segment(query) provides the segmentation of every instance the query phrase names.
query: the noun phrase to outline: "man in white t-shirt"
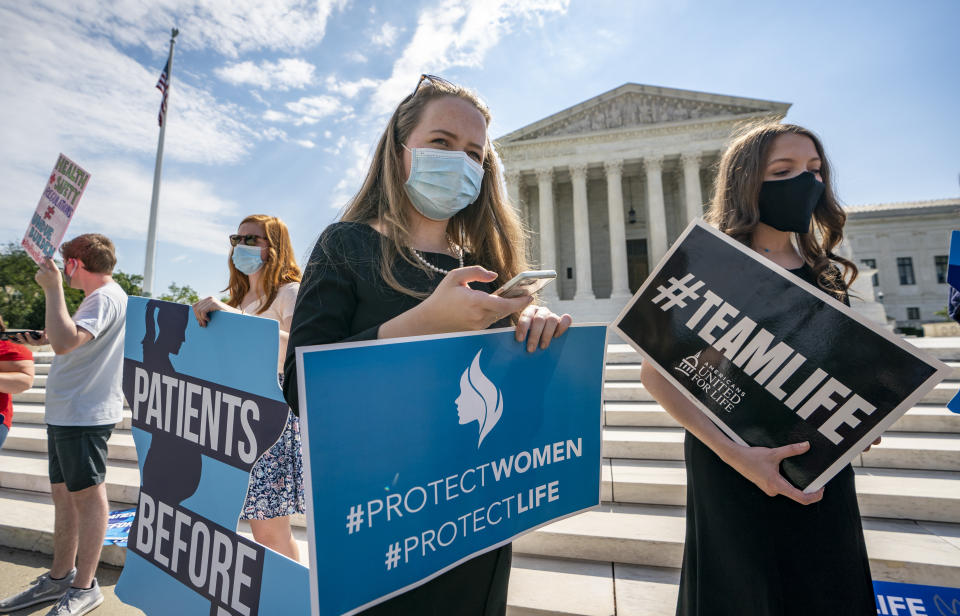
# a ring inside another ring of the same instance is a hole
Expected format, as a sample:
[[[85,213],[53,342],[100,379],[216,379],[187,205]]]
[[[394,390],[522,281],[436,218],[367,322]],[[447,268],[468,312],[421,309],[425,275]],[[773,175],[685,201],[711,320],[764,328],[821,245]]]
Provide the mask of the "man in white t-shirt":
[[[54,552],[52,568],[25,590],[0,602],[0,612],[14,611],[30,605],[60,599],[48,614],[59,616],[78,616],[94,609],[104,601],[95,574],[106,530],[109,511],[104,481],[107,461],[107,442],[116,423],[120,422],[123,405],[122,382],[125,319],[127,295],[111,276],[116,260],[113,243],[101,234],[83,234],[61,245],[66,281],[70,287],[84,291],[85,298],[71,319],[65,302],[61,274],[53,260],[48,258],[34,277],[44,291],[46,300],[45,331],[40,341],[21,335],[21,342],[38,345],[49,344],[55,352],[47,383],[45,405],[48,440],[49,475],[55,509]]]

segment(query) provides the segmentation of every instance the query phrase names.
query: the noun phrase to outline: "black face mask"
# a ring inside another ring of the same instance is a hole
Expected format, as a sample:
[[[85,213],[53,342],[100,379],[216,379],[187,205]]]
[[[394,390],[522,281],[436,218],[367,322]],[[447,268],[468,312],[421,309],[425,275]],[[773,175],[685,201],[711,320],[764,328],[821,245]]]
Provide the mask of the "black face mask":
[[[766,181],[762,183],[759,198],[759,221],[781,231],[801,233],[809,232],[812,217],[814,210],[824,196],[825,186],[810,172],[804,172],[788,180]]]

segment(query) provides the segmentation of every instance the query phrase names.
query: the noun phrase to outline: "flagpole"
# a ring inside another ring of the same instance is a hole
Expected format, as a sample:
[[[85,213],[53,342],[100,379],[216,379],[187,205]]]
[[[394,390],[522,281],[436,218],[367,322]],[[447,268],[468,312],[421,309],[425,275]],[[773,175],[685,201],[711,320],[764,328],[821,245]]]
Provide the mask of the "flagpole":
[[[153,184],[152,197],[149,216],[144,273],[142,287],[143,295],[149,297],[153,294],[154,275],[156,252],[156,241],[158,210],[158,203],[160,184],[165,133],[167,122],[165,111],[160,127]],[[172,28],[167,66],[167,82],[162,105],[167,102],[172,81],[172,67],[175,39],[179,32],[176,28]]]

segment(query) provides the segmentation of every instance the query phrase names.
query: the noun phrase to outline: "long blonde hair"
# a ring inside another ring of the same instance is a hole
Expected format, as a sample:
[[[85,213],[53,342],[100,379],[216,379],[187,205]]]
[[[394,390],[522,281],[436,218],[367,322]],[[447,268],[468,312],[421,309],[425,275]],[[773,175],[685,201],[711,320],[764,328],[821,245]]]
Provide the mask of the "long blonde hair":
[[[856,279],[858,272],[856,264],[832,252],[842,241],[846,215],[837,200],[831,182],[831,170],[821,142],[813,132],[800,126],[767,121],[745,125],[733,135],[733,139],[721,158],[714,186],[714,195],[705,220],[744,244],[748,244],[759,219],[759,196],[772,143],[779,136],[789,134],[805,136],[812,141],[821,160],[820,174],[825,186],[824,194],[813,213],[813,228],[811,232],[794,234],[801,257],[813,270],[818,286],[840,298]],[[843,269],[843,273],[833,264],[839,264]]]
[[[265,215],[250,215],[243,219],[240,224],[249,223],[256,223],[263,226],[268,245],[267,249],[268,257],[263,262],[259,288],[261,300],[257,314],[261,314],[271,306],[276,297],[278,290],[283,284],[301,281],[301,272],[296,262],[288,228],[282,220],[276,217]],[[232,260],[233,248],[228,259],[230,275],[228,287],[224,290],[230,293],[227,304],[233,307],[239,307],[250,287],[249,277],[235,268]]]
[[[370,224],[377,220],[382,237],[380,243],[380,275],[390,288],[407,295],[422,298],[429,295],[406,287],[397,280],[392,267],[398,256],[430,274],[435,274],[413,258],[410,251],[410,215],[406,204],[409,200],[404,189],[406,172],[402,156],[402,146],[421,119],[424,109],[430,102],[447,96],[460,98],[472,104],[483,116],[488,127],[492,119],[489,110],[473,91],[439,79],[423,80],[416,91],[401,102],[390,119],[379,141],[362,187],[347,205],[340,220]],[[479,195],[476,201],[452,217],[447,226],[447,231],[451,239],[473,255],[475,262],[499,274],[498,281],[500,285],[527,268],[525,249],[526,233],[517,213],[506,198],[498,158],[488,135],[485,139],[484,173]]]

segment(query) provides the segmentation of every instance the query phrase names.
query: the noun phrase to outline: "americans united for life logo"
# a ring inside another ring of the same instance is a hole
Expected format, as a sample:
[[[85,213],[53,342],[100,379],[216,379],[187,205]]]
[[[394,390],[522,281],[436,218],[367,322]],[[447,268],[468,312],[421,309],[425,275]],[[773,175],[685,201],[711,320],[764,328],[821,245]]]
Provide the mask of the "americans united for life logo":
[[[457,406],[460,425],[465,425],[477,420],[479,427],[478,449],[484,439],[499,421],[503,412],[503,399],[501,391],[481,370],[479,362],[482,350],[476,354],[469,367],[462,374],[460,380],[460,394],[455,402]]]
[[[738,385],[719,368],[700,358],[702,351],[684,358],[672,369],[681,373],[709,396],[723,410],[730,412],[742,401],[746,394]]]

